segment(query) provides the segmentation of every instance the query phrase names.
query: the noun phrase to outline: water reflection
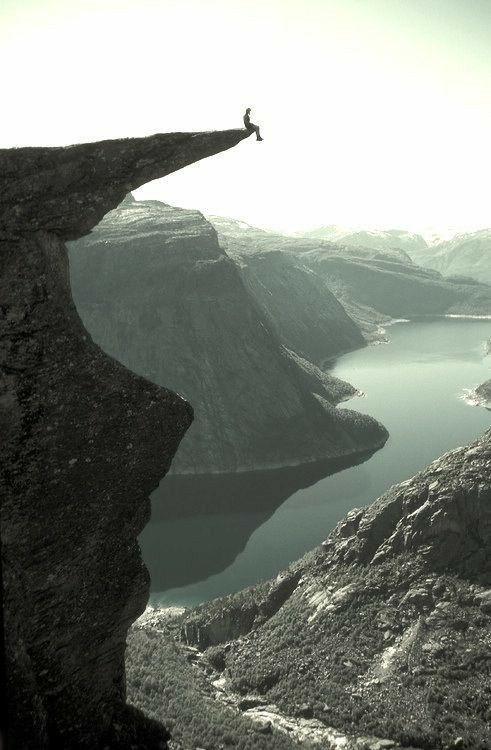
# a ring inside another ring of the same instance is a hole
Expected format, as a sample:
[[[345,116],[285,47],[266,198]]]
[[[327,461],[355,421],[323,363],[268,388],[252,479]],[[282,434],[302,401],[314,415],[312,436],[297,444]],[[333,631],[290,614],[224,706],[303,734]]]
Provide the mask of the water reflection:
[[[163,591],[201,581],[227,568],[245,547],[250,537],[257,528],[264,524],[282,503],[299,490],[310,486],[326,477],[367,460],[374,452],[367,452],[354,456],[283,469],[224,475],[203,475],[182,477],[170,476],[164,479],[152,497],[152,519],[140,536],[145,562],[150,572],[152,591]]]

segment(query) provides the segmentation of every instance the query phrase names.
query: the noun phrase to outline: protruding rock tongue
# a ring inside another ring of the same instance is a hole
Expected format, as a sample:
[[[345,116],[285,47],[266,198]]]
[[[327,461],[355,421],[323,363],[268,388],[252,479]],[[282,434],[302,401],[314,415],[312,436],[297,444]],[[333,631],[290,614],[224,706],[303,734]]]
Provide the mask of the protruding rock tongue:
[[[2,374],[0,382],[0,475],[2,554],[8,569],[3,578],[7,643],[11,728],[18,747],[98,748],[101,735],[125,701],[124,657],[127,629],[147,602],[148,577],[137,550],[136,538],[149,517],[149,496],[167,470],[192,417],[192,409],[181,397],[136,375],[102,352],[93,342],[79,319],[71,297],[65,241],[85,234],[133,188],[233,146],[249,134],[244,130],[230,130],[221,132],[162,134],[145,138],[110,141],[59,148],[25,148],[0,151],[0,250],[1,276],[0,358]]]
[[[231,148],[250,135],[247,130],[232,130],[188,133],[157,134],[150,137],[103,141],[66,147],[44,148],[36,147],[0,150],[0,165],[2,204],[0,208],[0,240],[42,230],[52,233],[65,240],[77,239],[90,231],[108,211],[116,207],[130,191],[150,181],[160,178],[202,159]]]

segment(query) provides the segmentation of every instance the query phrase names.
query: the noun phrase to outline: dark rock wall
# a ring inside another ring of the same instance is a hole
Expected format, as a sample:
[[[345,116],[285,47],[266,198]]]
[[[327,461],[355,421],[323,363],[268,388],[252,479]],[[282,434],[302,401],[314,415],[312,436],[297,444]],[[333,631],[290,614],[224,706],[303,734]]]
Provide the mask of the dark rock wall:
[[[52,235],[41,234],[21,245],[13,244],[3,253],[7,266],[2,276],[11,297],[3,297],[17,331],[9,340],[7,373],[9,389],[4,397],[11,402],[9,437],[5,459],[7,485],[2,507],[2,544],[8,563],[11,558],[21,573],[28,604],[28,649],[49,718],[55,732],[63,734],[67,712],[77,730],[97,729],[95,716],[103,724],[115,700],[124,698],[124,647],[126,630],[147,602],[148,582],[135,539],[150,517],[148,495],[166,472],[180,439],[191,420],[191,410],[182,399],[135,376],[101,352],[88,337],[73,306],[68,287],[66,253],[62,242]]]
[[[247,135],[244,130],[219,133],[165,135],[53,149],[16,149],[0,152],[2,209],[0,234],[1,366],[0,397],[1,533],[9,698],[11,702],[10,729],[20,747],[97,747],[102,733],[110,727],[112,715],[125,700],[124,650],[128,627],[145,607],[148,594],[148,575],[142,563],[136,538],[150,516],[149,495],[166,472],[179,443],[192,418],[192,409],[181,397],[134,374],[102,352],[86,332],[71,300],[65,239],[83,235],[134,186],[236,144]]]

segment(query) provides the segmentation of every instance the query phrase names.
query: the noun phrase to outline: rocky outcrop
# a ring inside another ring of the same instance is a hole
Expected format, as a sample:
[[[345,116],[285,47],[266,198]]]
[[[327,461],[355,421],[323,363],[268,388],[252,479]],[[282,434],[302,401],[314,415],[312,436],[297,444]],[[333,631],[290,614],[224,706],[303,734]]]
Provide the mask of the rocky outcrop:
[[[263,583],[185,614],[180,624],[182,637],[203,647],[200,635],[210,634],[228,641],[220,647],[224,662],[220,666],[222,690],[258,697],[263,704],[274,705],[279,718],[304,715],[304,707],[309,705],[309,715],[323,725],[354,736],[375,735],[393,743],[422,748],[484,748],[489,737],[489,720],[491,621],[491,430],[471,445],[452,450],[411,479],[395,486],[370,507],[352,510],[319,548],[291,566],[284,579],[292,582],[278,607],[263,619],[250,616],[278,588],[278,581]],[[242,629],[240,638],[213,626],[228,618]],[[303,738],[315,743],[317,728]],[[250,614],[237,624],[241,611]]]
[[[365,510],[351,512],[326,541],[323,547],[337,560],[347,563],[375,564],[406,553],[419,555],[429,570],[452,570],[472,580],[491,585],[491,431],[469,448],[460,448],[450,452],[435,461],[425,470],[409,481],[395,486],[385,495]]]
[[[219,245],[214,227],[197,211],[178,209],[156,201],[127,200],[105,217],[93,232],[70,247],[71,276],[74,298],[87,329],[102,348],[136,372],[159,384],[171,386],[193,404],[195,419],[173,463],[172,474],[193,474],[246,472],[282,467],[358,454],[380,447],[388,436],[384,429],[371,419],[334,406],[356,392],[352,387],[328,375],[285,345],[298,344],[306,325],[301,315],[297,338],[280,335],[275,322],[285,316],[265,309],[243,279],[235,261]],[[322,321],[326,342],[340,331],[342,341],[363,343],[360,332],[320,280],[327,299],[323,308],[332,307],[332,316]],[[330,350],[324,341],[322,355]]]
[[[475,390],[475,399],[479,404],[491,409],[491,380],[489,380],[479,386]]]
[[[301,575],[299,571],[282,573],[269,585],[256,590],[257,597],[249,597],[240,595],[223,600],[223,606],[215,604],[210,611],[205,604],[201,611],[200,607],[186,618],[180,633],[181,640],[189,645],[194,645],[202,650],[211,646],[227,642],[238,638],[250,632],[253,628],[257,627],[275,614],[295,590]]]
[[[134,187],[237,144],[249,134],[234,130],[214,133],[181,133],[78,145],[62,148],[24,148],[0,151],[1,195],[1,394],[1,530],[6,634],[7,640],[11,733],[20,737],[21,747],[97,747],[102,737],[111,746],[111,719],[123,710],[125,695],[124,651],[127,628],[145,606],[148,595],[148,576],[142,563],[136,538],[149,517],[149,495],[166,471],[192,416],[191,407],[179,396],[132,373],[101,351],[84,329],[71,299],[65,240],[83,236]]]
[[[54,148],[33,147],[0,150],[0,165],[2,177],[2,206],[0,210],[0,239],[8,240],[41,231],[52,233],[65,240],[76,239],[90,232],[108,211],[116,207],[130,191],[152,180],[163,177],[197,161],[235,146],[250,135],[245,129],[211,132],[157,134],[149,137],[112,140]]]

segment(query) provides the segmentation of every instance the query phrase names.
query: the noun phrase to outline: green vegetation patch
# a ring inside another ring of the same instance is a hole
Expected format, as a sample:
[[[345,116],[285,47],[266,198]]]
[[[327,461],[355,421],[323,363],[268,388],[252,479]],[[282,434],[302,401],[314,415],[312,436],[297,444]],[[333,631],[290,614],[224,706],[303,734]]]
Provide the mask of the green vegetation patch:
[[[126,664],[128,700],[151,717],[163,723],[170,730],[174,750],[201,748],[205,750],[221,750],[234,747],[238,750],[292,750],[300,746],[283,734],[272,731],[266,734],[235,710],[215,700],[213,687],[203,670],[193,665],[174,641],[169,632],[133,628],[129,635]],[[304,743],[301,747],[309,749]]]

